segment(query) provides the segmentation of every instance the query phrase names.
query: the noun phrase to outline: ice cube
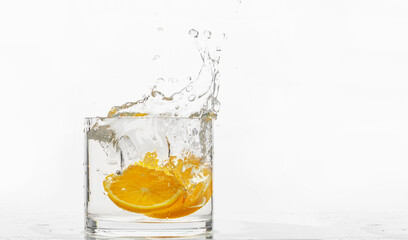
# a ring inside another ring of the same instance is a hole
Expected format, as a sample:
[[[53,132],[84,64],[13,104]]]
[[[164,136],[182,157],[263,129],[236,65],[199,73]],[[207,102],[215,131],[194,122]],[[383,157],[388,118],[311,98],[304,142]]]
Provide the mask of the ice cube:
[[[128,166],[136,161],[139,155],[139,152],[131,140],[129,136],[125,135],[119,139],[118,143],[118,147],[121,153],[121,166],[122,170]]]

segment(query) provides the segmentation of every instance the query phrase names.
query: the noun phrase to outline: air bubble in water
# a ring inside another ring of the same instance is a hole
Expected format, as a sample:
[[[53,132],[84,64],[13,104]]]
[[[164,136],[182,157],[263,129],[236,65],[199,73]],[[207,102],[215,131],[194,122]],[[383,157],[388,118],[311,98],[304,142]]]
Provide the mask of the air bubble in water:
[[[211,31],[207,30],[206,31],[205,29],[204,34],[208,39],[210,39],[212,34]]]
[[[195,95],[190,95],[188,98],[189,101],[194,101],[196,97]]]
[[[116,165],[117,163],[117,159],[115,158],[108,158],[108,164],[111,165]]]
[[[199,36],[199,32],[198,31],[194,29],[190,29],[188,33],[193,37],[196,38]]]

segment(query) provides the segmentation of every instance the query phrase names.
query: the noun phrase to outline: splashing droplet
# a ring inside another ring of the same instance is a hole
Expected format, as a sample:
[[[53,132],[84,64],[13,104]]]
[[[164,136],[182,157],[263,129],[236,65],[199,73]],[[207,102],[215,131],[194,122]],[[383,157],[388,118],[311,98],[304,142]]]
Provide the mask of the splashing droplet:
[[[195,95],[190,95],[188,98],[189,101],[194,101],[196,97]]]
[[[154,61],[158,60],[160,57],[160,55],[156,55],[151,59]]]
[[[211,31],[207,30],[206,31],[205,29],[204,34],[208,39],[210,39],[212,34]]]
[[[194,29],[190,29],[188,33],[193,37],[196,38],[199,36],[199,32],[198,31]]]

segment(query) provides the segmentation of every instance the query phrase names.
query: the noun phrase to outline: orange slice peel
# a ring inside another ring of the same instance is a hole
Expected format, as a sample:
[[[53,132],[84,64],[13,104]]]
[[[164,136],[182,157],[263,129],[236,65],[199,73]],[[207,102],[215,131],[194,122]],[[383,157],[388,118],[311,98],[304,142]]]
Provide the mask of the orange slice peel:
[[[156,152],[145,154],[144,159],[131,165],[120,174],[112,174],[106,177],[104,184],[105,191],[110,199],[119,207],[128,211],[140,213],[150,217],[162,219],[177,218],[189,215],[195,212],[204,206],[210,199],[212,195],[212,174],[211,167],[203,163],[201,159],[192,154],[185,154],[180,160],[173,156],[168,159],[165,164],[160,165]]]

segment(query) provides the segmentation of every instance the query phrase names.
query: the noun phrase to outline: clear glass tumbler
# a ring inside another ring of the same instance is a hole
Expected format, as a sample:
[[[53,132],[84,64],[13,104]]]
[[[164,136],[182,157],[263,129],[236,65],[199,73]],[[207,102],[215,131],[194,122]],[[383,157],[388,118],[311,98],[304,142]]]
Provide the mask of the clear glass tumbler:
[[[188,236],[206,234],[212,231],[212,168],[213,146],[213,120],[206,118],[187,118],[138,116],[140,117],[94,118],[85,118],[85,125],[86,154],[85,161],[85,230],[90,235],[119,236],[149,236],[153,237]]]

